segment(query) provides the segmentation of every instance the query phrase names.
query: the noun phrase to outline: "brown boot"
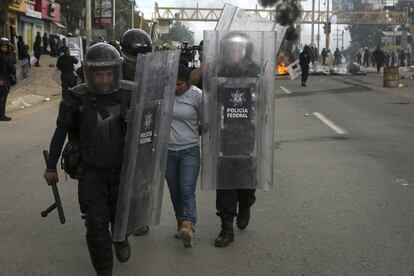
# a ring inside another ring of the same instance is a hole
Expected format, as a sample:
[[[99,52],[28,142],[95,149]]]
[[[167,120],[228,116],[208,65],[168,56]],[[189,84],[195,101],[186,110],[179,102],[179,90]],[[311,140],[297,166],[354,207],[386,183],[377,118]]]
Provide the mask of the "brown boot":
[[[176,239],[180,239],[181,238],[180,234],[181,235],[180,231],[181,233],[183,219],[179,218],[177,218],[177,231],[174,236]]]
[[[180,237],[183,241],[184,247],[188,248],[192,247],[193,243],[193,234],[191,226],[191,221],[185,220],[182,223],[182,227],[180,233]]]

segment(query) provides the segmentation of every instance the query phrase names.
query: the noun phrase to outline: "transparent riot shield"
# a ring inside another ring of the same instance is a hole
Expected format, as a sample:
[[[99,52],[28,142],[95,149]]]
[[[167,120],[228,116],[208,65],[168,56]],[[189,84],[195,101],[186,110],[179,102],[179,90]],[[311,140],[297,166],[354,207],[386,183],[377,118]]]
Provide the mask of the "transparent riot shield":
[[[273,150],[274,128],[274,75],[276,47],[276,32],[216,31],[204,31],[204,58],[205,70],[203,70],[203,121],[202,144],[202,187],[206,189],[271,189],[273,184]]]
[[[118,196],[113,237],[114,242],[124,240],[125,236],[147,225],[159,224],[163,192],[169,138],[169,134],[173,108],[180,51],[159,51],[145,55],[138,55],[135,79],[135,85],[132,96],[130,111],[130,120],[128,124]]]
[[[81,61],[83,60],[83,50],[82,39],[79,35],[78,37],[67,37],[66,40],[66,45],[69,49],[70,51],[70,55],[73,56],[78,59],[78,63],[74,65],[76,71],[81,65]]]
[[[281,44],[283,41],[287,28],[278,24],[272,20],[263,18],[254,13],[249,12],[237,7],[230,4],[225,4],[218,22],[215,28],[216,31],[225,30],[257,31],[273,31],[277,33],[277,38],[276,49],[280,49]]]

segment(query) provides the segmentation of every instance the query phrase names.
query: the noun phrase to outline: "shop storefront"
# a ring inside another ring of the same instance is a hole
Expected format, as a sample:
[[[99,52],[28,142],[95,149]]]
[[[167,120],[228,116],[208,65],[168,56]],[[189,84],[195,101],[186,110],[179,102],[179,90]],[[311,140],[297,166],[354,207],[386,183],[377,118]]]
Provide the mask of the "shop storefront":
[[[64,33],[65,27],[66,26],[61,25],[60,22],[61,18],[60,5],[53,0],[36,0],[35,10],[41,13],[42,19],[44,23],[44,32],[51,33],[57,33],[61,34]]]
[[[8,12],[8,18],[5,25],[1,28],[2,35],[8,37],[11,41],[15,42],[17,41],[16,37],[19,33],[19,29],[22,29],[21,28],[19,19],[20,15],[25,14],[26,4],[24,0],[13,0],[11,5],[9,5]]]

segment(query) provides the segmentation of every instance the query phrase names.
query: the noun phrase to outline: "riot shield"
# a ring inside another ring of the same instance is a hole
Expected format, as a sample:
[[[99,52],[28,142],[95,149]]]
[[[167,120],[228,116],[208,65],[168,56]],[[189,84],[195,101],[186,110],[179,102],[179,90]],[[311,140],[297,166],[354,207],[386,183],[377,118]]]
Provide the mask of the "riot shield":
[[[206,67],[203,71],[203,113],[202,152],[202,187],[206,189],[271,189],[273,184],[273,150],[274,128],[274,75],[276,47],[276,32],[216,31],[204,31],[204,63]]]
[[[81,62],[83,59],[83,50],[82,39],[79,35],[78,37],[67,37],[66,40],[66,45],[69,49],[70,51],[70,55],[75,57],[78,59],[78,63],[74,65],[75,70],[79,68],[81,66]]]
[[[287,28],[271,20],[262,18],[256,14],[248,12],[242,9],[235,6],[229,4],[225,4],[218,22],[215,28],[216,31],[224,30],[257,31],[273,31],[277,33],[276,48],[278,52],[283,41]]]
[[[159,51],[145,55],[138,55],[135,78],[135,84],[131,100],[130,119],[128,123],[118,196],[113,237],[114,242],[124,240],[125,236],[147,225],[159,223],[164,183],[169,138],[169,134],[173,108],[180,51]]]

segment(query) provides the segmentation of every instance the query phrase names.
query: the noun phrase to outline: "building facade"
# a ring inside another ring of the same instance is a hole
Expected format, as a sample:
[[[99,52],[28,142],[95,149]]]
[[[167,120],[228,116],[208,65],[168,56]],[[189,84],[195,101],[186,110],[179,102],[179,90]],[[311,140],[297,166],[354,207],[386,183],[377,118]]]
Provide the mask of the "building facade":
[[[38,31],[42,36],[45,32],[50,33],[63,33],[65,28],[61,23],[60,5],[53,0],[13,0],[12,3],[8,8],[8,17],[5,26],[0,27],[1,35],[9,38],[13,43],[17,43],[17,37],[21,35],[24,41],[29,47],[30,52],[32,52],[34,40]]]

